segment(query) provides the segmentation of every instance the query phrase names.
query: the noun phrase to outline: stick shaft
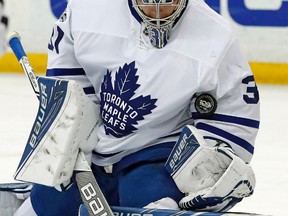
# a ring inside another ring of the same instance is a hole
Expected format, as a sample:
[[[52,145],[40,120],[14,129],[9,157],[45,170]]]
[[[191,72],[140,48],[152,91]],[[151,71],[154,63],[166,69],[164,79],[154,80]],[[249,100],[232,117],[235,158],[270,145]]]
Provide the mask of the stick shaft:
[[[76,174],[75,178],[83,201],[88,211],[90,216],[112,216],[114,215],[103,194],[92,172],[90,171],[91,172],[84,171],[86,172],[82,172],[76,173]]]
[[[75,168],[75,177],[76,181],[82,200],[88,211],[90,216],[114,216],[114,215],[109,205],[98,184],[93,173],[92,172],[90,166],[87,161],[84,154],[80,149],[78,155],[78,156]],[[81,169],[78,168],[81,167]],[[76,171],[79,170],[81,171]]]
[[[9,35],[8,40],[8,46],[10,46],[18,60],[23,69],[23,70],[28,78],[33,89],[33,90],[37,97],[39,96],[39,88],[37,80],[37,76],[36,76],[32,67],[25,52],[20,40],[21,39],[18,33],[17,32],[13,32]]]

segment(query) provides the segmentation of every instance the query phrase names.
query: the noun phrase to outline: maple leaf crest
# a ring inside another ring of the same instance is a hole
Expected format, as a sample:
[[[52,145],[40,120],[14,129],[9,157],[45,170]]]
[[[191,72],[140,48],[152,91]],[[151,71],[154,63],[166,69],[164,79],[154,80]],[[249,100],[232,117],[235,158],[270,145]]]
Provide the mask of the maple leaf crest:
[[[139,76],[136,75],[137,71],[135,67],[135,60],[129,64],[126,63],[123,67],[119,67],[118,71],[116,71],[114,83],[112,83],[112,72],[108,70],[103,80],[101,87],[101,94],[100,92],[101,100],[100,104],[101,106],[101,114],[106,133],[108,135],[110,134],[114,136],[119,138],[130,134],[137,130],[137,126],[139,121],[144,120],[144,116],[150,114],[154,108],[156,108],[155,102],[156,104],[157,99],[152,99],[150,95],[144,96],[142,95],[135,97],[135,92],[140,86],[137,82]]]

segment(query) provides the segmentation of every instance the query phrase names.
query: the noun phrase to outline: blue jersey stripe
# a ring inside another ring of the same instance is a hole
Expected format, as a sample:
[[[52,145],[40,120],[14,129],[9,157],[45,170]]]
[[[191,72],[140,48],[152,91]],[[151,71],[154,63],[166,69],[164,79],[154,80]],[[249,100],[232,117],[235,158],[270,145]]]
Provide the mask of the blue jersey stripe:
[[[220,114],[214,114],[210,117],[204,119],[219,121],[225,122],[232,123],[236,124],[250,127],[258,129],[260,124],[260,122],[259,121],[245,118],[233,116],[231,116]],[[201,119],[203,119],[202,118],[199,113],[193,111],[192,116],[194,120]]]
[[[56,69],[58,68],[54,68],[52,69],[47,69],[46,74],[46,76],[74,76],[85,75],[85,72],[83,68],[62,68]]]
[[[160,143],[156,145],[145,148],[124,157],[118,162],[113,165],[113,172],[117,172],[134,165],[136,164],[152,162],[159,161],[166,161],[172,150],[176,142],[170,141],[172,142],[168,142]],[[92,153],[96,155],[104,158],[106,157],[110,157],[120,153],[122,152],[118,152],[113,154],[105,154],[97,153],[94,149]]]
[[[95,90],[94,87],[87,87],[83,88],[83,89],[86,95],[93,94],[95,94]]]
[[[220,141],[228,145],[230,145],[230,144],[221,139],[215,137],[207,136],[203,136],[204,139],[210,140],[214,140],[216,142]]]
[[[254,152],[254,147],[250,143],[243,139],[225,131],[216,127],[203,123],[198,123],[197,125],[196,123],[196,128],[204,130],[222,137],[240,146],[248,151],[249,153],[253,154]]]
[[[84,69],[80,68],[66,69],[68,68],[62,68],[60,69],[48,69],[46,73],[46,76],[76,76],[85,75],[85,73]],[[95,90],[94,87],[90,86],[92,87],[87,87],[83,88],[84,91],[86,95],[93,94],[95,94]]]

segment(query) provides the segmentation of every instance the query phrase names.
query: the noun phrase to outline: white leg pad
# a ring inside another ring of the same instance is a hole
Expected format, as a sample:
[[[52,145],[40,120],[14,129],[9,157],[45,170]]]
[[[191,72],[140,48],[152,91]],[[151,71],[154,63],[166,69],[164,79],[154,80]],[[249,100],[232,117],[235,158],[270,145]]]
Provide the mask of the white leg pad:
[[[34,210],[31,203],[30,197],[28,198],[27,198],[17,211],[15,213],[13,216],[37,216],[37,215]]]
[[[164,198],[163,198],[154,202],[149,203],[148,205],[144,206],[144,208],[155,209],[165,209],[176,210],[180,210],[176,201],[175,202],[172,198],[166,197]]]
[[[22,204],[23,200],[19,200],[14,194],[10,192],[0,191],[0,215],[3,216],[9,216],[13,215],[13,214],[19,207]]]

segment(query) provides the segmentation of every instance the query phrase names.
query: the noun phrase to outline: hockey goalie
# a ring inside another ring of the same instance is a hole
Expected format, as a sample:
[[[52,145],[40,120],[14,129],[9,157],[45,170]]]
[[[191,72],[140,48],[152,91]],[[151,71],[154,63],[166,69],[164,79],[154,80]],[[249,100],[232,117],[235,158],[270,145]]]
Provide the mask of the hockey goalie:
[[[79,207],[83,202],[75,179],[75,172],[80,169],[77,162],[80,151],[88,163],[109,205],[126,207],[191,210],[195,211],[226,212],[243,199],[253,194],[255,186],[255,176],[250,163],[253,156],[255,141],[260,122],[259,109],[259,93],[251,70],[247,61],[241,51],[230,24],[201,0],[71,0],[62,16],[55,24],[48,47],[48,63],[46,76],[38,79],[40,89],[39,110],[20,163],[15,174],[15,179],[33,184],[32,188],[19,208],[15,210],[15,216],[52,215],[71,216],[78,215]]]

